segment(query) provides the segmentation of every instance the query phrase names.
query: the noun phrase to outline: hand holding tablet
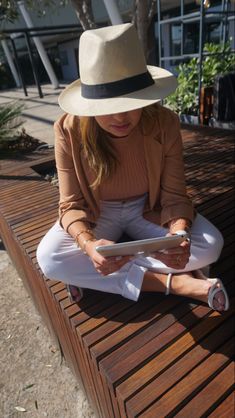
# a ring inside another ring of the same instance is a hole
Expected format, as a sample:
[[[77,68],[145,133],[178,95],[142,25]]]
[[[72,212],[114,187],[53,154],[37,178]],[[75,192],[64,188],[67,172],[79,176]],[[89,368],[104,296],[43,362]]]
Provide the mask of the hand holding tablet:
[[[101,246],[96,247],[96,251],[100,254],[106,257],[112,256],[135,255],[140,254],[144,254],[148,255],[157,251],[162,251],[171,248],[177,247],[184,241],[189,238],[189,234],[181,232],[183,233],[174,235],[157,238],[153,238],[133,241],[128,242],[116,243],[111,245],[107,245]]]

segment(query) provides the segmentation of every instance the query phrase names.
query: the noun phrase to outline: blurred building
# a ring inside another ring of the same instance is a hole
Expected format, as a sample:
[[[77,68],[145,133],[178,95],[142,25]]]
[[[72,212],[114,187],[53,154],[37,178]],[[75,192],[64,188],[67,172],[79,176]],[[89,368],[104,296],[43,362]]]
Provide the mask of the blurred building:
[[[201,9],[201,0],[159,0],[154,20],[155,49],[154,54],[156,63],[173,71],[179,62],[189,57],[198,55],[200,41]],[[66,6],[61,6],[60,0],[56,0],[56,6],[46,9],[42,17],[38,17],[34,11],[28,10],[35,28],[42,28],[46,30],[38,32],[57,76],[60,81],[70,82],[79,76],[78,59],[78,42],[82,29],[75,12],[70,3]],[[231,38],[232,47],[235,48],[234,39],[235,28],[234,23],[234,12],[235,6],[234,1],[223,0],[215,1],[204,0],[203,42],[210,42],[221,43]],[[13,23],[3,23],[1,30],[12,30],[12,34],[8,33],[8,45],[11,52],[14,43],[20,67],[27,84],[33,84],[34,80],[27,47],[24,36],[15,30],[26,28],[26,24],[22,16]],[[95,23],[102,26],[111,23],[102,0],[92,0]],[[133,0],[116,0],[124,21],[131,21]],[[30,43],[41,83],[48,82],[48,77],[31,39]],[[7,66],[7,60],[4,54],[1,50],[0,64]],[[0,88],[5,87],[0,80]],[[68,29],[62,29],[63,25]]]

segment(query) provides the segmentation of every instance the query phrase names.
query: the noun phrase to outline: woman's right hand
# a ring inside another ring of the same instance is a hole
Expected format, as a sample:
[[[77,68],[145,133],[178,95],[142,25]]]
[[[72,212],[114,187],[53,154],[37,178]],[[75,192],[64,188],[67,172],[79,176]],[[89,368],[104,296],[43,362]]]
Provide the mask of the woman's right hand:
[[[86,247],[86,254],[89,256],[92,261],[97,272],[105,276],[110,274],[121,269],[122,266],[128,262],[131,258],[131,256],[119,256],[105,257],[100,254],[96,251],[96,247],[98,246],[105,245],[110,245],[114,244],[114,242],[109,240],[103,239],[99,239],[101,240],[89,241],[87,242]]]

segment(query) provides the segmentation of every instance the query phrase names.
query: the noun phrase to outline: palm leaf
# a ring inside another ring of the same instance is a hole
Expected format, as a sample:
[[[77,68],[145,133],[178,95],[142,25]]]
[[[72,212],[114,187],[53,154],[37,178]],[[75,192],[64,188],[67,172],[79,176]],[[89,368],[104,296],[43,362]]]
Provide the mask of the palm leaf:
[[[17,138],[18,132],[17,134],[17,129],[22,125],[23,121],[21,117],[24,106],[23,104],[15,102],[11,103],[8,103],[10,104],[0,106],[0,143],[4,143],[11,140],[15,140]]]

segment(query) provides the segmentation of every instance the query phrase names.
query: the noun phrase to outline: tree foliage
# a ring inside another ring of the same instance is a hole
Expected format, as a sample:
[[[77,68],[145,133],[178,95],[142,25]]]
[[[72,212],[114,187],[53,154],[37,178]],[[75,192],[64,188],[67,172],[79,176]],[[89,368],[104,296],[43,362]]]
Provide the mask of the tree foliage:
[[[17,4],[17,0],[0,0],[0,22],[3,23],[8,21],[9,22],[13,23],[19,16],[20,12]],[[55,7],[59,4],[54,0],[25,0],[25,4],[27,8],[32,9],[36,12],[38,16],[44,16],[46,13],[46,9],[49,7]],[[62,0],[59,5],[64,5],[67,0]]]
[[[9,1],[4,0],[0,1],[0,23],[5,22],[9,21],[9,22],[13,23],[18,17],[19,12],[18,11],[14,1]]]

